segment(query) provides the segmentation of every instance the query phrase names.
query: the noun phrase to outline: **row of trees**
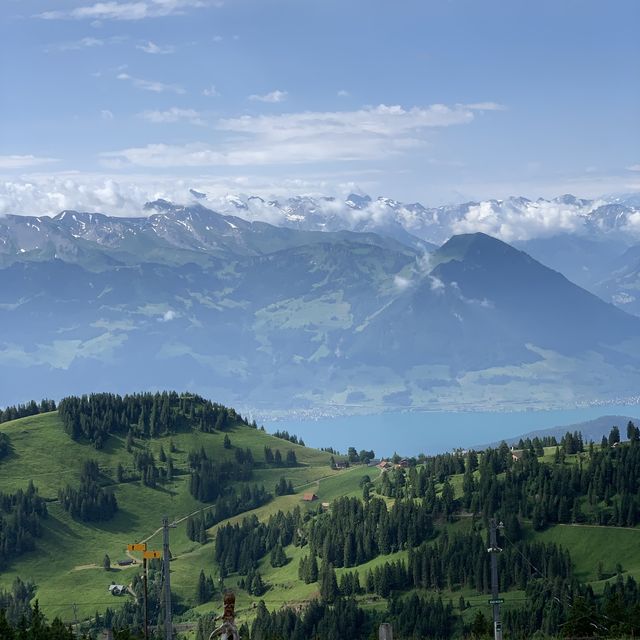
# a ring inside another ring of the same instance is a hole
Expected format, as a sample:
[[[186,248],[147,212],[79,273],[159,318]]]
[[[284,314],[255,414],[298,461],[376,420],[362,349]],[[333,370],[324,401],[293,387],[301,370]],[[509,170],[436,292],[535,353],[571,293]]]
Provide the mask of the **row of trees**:
[[[280,450],[276,448],[275,452],[268,446],[264,446],[264,452],[265,464],[269,466],[280,467],[293,467],[297,466],[297,458],[295,452],[291,448],[287,451],[284,459]]]
[[[281,431],[277,431],[272,434],[274,437],[289,441],[293,444],[296,444],[302,446],[306,446],[303,439],[293,434],[289,434],[289,432],[285,430]]]
[[[383,620],[393,623],[394,633],[403,638],[445,638],[451,636],[455,622],[452,605],[444,603],[441,598],[421,598],[415,595],[405,599],[392,599],[386,612],[363,611],[352,598],[337,598],[332,605],[326,601],[313,600],[302,613],[296,613],[292,608],[285,608],[269,613],[262,601],[258,605],[256,617],[251,628],[251,640],[306,640],[310,638],[328,639],[339,638],[351,638],[355,640],[364,640],[371,637],[379,623]]]
[[[4,410],[0,409],[0,423],[6,422],[29,416],[37,415],[41,413],[51,412],[56,410],[56,403],[52,400],[44,399],[39,403],[33,400],[27,403],[6,407]]]

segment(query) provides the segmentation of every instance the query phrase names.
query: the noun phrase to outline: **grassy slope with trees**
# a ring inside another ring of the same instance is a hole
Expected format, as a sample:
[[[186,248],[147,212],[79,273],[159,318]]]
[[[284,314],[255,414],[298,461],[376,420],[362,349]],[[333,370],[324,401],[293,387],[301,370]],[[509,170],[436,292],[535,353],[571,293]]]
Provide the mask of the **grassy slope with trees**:
[[[272,493],[277,482],[284,474],[299,489],[317,490],[318,484],[339,474],[328,466],[331,454],[303,447],[271,436],[260,430],[241,424],[230,426],[223,432],[204,433],[196,429],[147,440],[134,438],[132,454],[127,451],[126,434],[112,434],[101,449],[71,439],[65,431],[57,411],[2,423],[0,431],[9,438],[10,450],[0,463],[0,485],[4,493],[26,488],[30,479],[47,502],[48,517],[44,519],[42,536],[36,540],[36,550],[17,557],[0,575],[0,586],[8,588],[16,576],[34,581],[38,588],[37,594],[43,610],[48,616],[60,615],[65,621],[73,618],[72,604],[77,603],[80,617],[118,605],[119,601],[108,594],[107,587],[112,581],[128,583],[137,568],[117,569],[117,561],[126,557],[126,543],[148,538],[159,528],[164,513],[176,521],[207,507],[189,493],[188,453],[202,447],[215,458],[232,459],[235,448],[250,449],[256,461],[263,459],[265,445],[274,450],[296,451],[298,466],[291,468],[256,468],[250,484],[262,484]],[[79,484],[86,459],[98,461],[103,481],[116,496],[119,508],[112,520],[101,522],[82,522],[70,516],[58,502],[58,492],[69,484]],[[208,565],[213,574],[210,546],[204,546],[187,539],[185,518],[172,532],[172,552],[178,559],[172,566],[176,573],[173,584],[177,597],[187,605],[194,603],[195,585],[200,567]],[[161,446],[168,455],[173,444],[174,450],[171,454],[176,471],[172,481],[157,484],[156,488],[147,487],[139,480],[116,482],[118,464],[128,471],[132,471],[133,453],[149,449],[159,461]],[[274,499],[257,512],[263,514],[300,503],[300,496],[292,495]],[[111,558],[112,570],[107,574],[101,566],[106,553]],[[161,545],[160,535],[149,539],[149,547]],[[224,449],[225,435],[231,440],[231,449]]]
[[[31,479],[47,503],[48,517],[44,518],[42,536],[36,540],[36,550],[17,557],[0,575],[0,587],[9,588],[16,575],[36,583],[41,608],[48,617],[58,616],[69,622],[73,617],[72,604],[77,603],[79,617],[86,618],[109,607],[119,607],[126,599],[110,597],[106,588],[111,581],[128,584],[140,567],[116,568],[117,560],[126,557],[126,543],[149,538],[149,547],[160,546],[157,529],[164,514],[181,521],[172,532],[172,587],[184,620],[196,620],[199,615],[219,610],[219,594],[206,603],[199,603],[198,576],[202,567],[218,588],[219,568],[214,559],[214,540],[219,529],[230,523],[239,523],[250,514],[265,522],[278,511],[289,512],[299,506],[314,511],[318,506],[301,504],[302,491],[316,492],[322,501],[332,502],[343,496],[362,496],[362,479],[369,475],[374,482],[371,493],[394,493],[394,483],[381,483],[377,470],[358,465],[339,472],[330,468],[331,453],[313,450],[272,436],[239,421],[226,426],[225,431],[202,432],[197,426],[154,438],[134,437],[128,452],[127,433],[111,433],[98,450],[86,441],[74,441],[65,430],[57,411],[3,422],[0,431],[8,440],[8,450],[0,462],[0,485],[5,493],[25,488]],[[236,449],[249,450],[258,463],[248,484],[263,484],[271,493],[282,476],[293,483],[296,494],[278,496],[250,512],[239,514],[208,528],[206,545],[187,538],[187,517],[207,507],[189,492],[188,453],[203,448],[214,458],[232,460]],[[525,518],[522,533],[524,540],[554,542],[570,549],[576,578],[591,583],[597,593],[616,581],[616,570],[640,580],[640,555],[637,543],[640,532],[634,527],[558,524],[534,528]],[[308,549],[291,544],[282,549],[288,561],[284,566],[272,567],[268,553],[259,559],[258,570],[268,590],[258,598],[237,586],[244,578],[235,574],[225,577],[224,585],[237,588],[240,620],[248,623],[256,617],[255,604],[262,598],[269,610],[301,604],[319,594],[319,583],[306,584],[298,578],[298,566]],[[119,508],[111,520],[100,522],[82,522],[68,514],[58,502],[59,491],[70,484],[78,485],[87,459],[97,460],[103,485],[116,496]],[[126,479],[133,466],[134,452],[150,451],[159,462],[162,450],[172,458],[175,470],[173,478],[151,487],[136,479]],[[445,585],[439,591],[446,602],[450,599],[457,605],[461,597],[471,605],[462,612],[463,619],[470,624],[479,610],[489,614],[485,595],[465,586],[452,589]],[[408,559],[407,549],[376,557],[354,568],[337,568],[337,579],[357,568],[362,583],[367,572],[388,562]],[[261,466],[265,447],[282,451],[295,450],[298,466],[279,468]],[[450,533],[470,531],[473,520],[464,511],[439,519],[436,529]],[[382,610],[387,606],[385,600],[374,594],[360,594],[356,599],[365,610]],[[557,464],[567,468],[584,463],[587,451],[563,454]],[[463,473],[446,474],[455,499],[461,498],[465,479]],[[520,588],[505,593],[506,609],[521,606],[525,594]],[[555,464],[557,457],[554,448],[545,448],[538,460]],[[111,560],[112,570],[106,573],[102,565],[106,554]],[[119,464],[125,471],[125,480],[117,482]],[[438,482],[434,488],[441,498],[445,484]],[[393,494],[383,498],[391,509]],[[433,595],[427,591],[417,589],[420,595]]]

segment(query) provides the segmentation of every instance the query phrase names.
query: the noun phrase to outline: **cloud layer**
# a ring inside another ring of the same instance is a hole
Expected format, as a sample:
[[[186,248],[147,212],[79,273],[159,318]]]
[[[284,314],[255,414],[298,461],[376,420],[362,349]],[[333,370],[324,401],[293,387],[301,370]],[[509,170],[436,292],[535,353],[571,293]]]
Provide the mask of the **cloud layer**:
[[[0,155],[0,170],[10,170],[31,168],[51,163],[58,162],[58,160],[54,158],[44,157],[39,157],[32,155]]]
[[[473,121],[476,107],[467,105],[448,106],[440,104],[406,109],[398,105],[382,105],[351,111],[319,112],[305,112],[220,119],[214,126],[225,138],[216,145],[204,142],[176,145],[160,143],[103,153],[102,157],[111,165],[163,168],[174,167],[251,166],[368,160],[405,152],[424,144],[424,131],[433,128],[467,124]],[[487,109],[489,104],[496,110],[499,106],[484,102],[482,109]],[[135,80],[124,74],[120,74],[127,79]]]
[[[253,101],[257,101],[267,103],[280,103],[285,101],[288,96],[288,91],[275,90],[263,95],[253,94],[249,96],[249,100]]]
[[[130,21],[169,16],[185,13],[189,9],[211,6],[221,6],[222,2],[213,2],[209,0],[141,0],[132,2],[107,1],[81,6],[67,10],[54,10],[41,13],[37,16],[46,20],[70,19],[77,20],[119,20]]]
[[[179,94],[185,94],[186,92],[184,88],[178,85],[172,84],[168,84],[161,82],[133,77],[126,73],[120,73],[117,77],[118,80],[125,81],[129,81],[136,88],[157,93],[163,93],[167,92]]]

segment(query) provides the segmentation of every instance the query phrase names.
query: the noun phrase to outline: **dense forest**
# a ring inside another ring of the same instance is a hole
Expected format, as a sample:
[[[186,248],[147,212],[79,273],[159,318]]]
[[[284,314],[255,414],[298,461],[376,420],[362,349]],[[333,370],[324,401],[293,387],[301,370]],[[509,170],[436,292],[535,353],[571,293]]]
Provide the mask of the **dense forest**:
[[[397,638],[485,637],[492,633],[488,607],[469,603],[470,594],[490,594],[489,518],[500,520],[498,565],[500,593],[518,592],[516,600],[503,610],[505,637],[618,637],[640,633],[640,586],[620,567],[598,578],[609,578],[597,592],[580,580],[569,549],[538,539],[536,533],[558,523],[634,527],[640,523],[640,431],[630,422],[622,433],[616,426],[599,443],[585,442],[578,431],[556,438],[522,439],[515,448],[503,444],[480,451],[463,451],[404,459],[394,456],[383,471],[373,468],[359,473],[361,496],[334,498],[328,507],[318,503],[302,504],[289,511],[272,511],[265,521],[253,515],[224,524],[224,520],[268,503],[274,496],[254,480],[268,472],[276,498],[295,492],[288,470],[298,466],[295,448],[254,450],[234,445],[233,425],[251,426],[235,411],[195,396],[166,393],[123,396],[102,394],[62,400],[59,409],[66,432],[78,441],[102,448],[112,433],[124,437],[133,464],[116,470],[117,482],[137,480],[152,488],[173,478],[173,442],[153,454],[146,439],[190,429],[224,432],[224,447],[217,456],[202,448],[189,452],[177,473],[184,475],[191,495],[208,506],[186,519],[187,538],[198,543],[209,543],[207,530],[219,523],[211,553],[216,566],[206,566],[194,580],[194,598],[200,605],[217,597],[223,581],[231,582],[255,600],[255,619],[243,629],[243,640],[322,640],[346,635],[364,640],[374,637],[380,621],[392,622]],[[0,495],[0,568],[12,557],[33,549],[48,510],[32,483],[26,491]],[[0,592],[0,637],[20,639],[68,637],[59,622],[46,623],[33,602],[34,584],[17,582],[11,592]],[[59,492],[60,504],[75,518],[90,522],[111,518],[119,507],[110,486],[115,479],[101,473],[96,461],[86,461],[78,486],[67,486]],[[317,586],[317,596],[300,609],[292,606],[269,612],[258,600],[271,590],[269,567],[286,567],[304,583]],[[126,637],[127,629],[140,630],[140,601],[127,600],[121,608],[96,614],[94,626],[107,627]],[[149,586],[151,619],[158,620],[162,614],[162,575],[158,564],[152,563]],[[56,406],[46,401],[6,409],[17,417],[48,410]],[[368,464],[375,452],[350,448],[346,457],[350,465]],[[11,440],[0,433],[0,457],[11,455]],[[214,622],[206,616],[199,621],[198,637],[203,637]],[[280,431],[282,443],[302,444],[299,438]],[[143,588],[137,575],[131,583],[135,594]]]
[[[24,553],[33,550],[35,546],[35,539],[42,534],[42,519],[47,516],[47,510],[45,502],[39,495],[31,480],[26,491],[19,490],[12,494],[6,493],[0,493],[0,568],[7,564],[11,559]]]
[[[191,428],[197,428],[204,432],[223,431],[235,424],[251,425],[234,410],[192,394],[179,394],[175,392],[163,392],[126,395],[122,397],[118,395],[105,393],[65,398],[59,402],[58,410],[66,432],[75,440],[82,440],[90,442],[98,449],[102,448],[111,433],[126,434],[130,432],[136,437],[156,437]]]
[[[628,446],[620,446],[620,433],[617,427],[598,445],[591,443],[585,446],[580,435],[568,433],[556,447],[553,463],[541,462],[542,442],[530,442],[528,447],[514,453],[504,442],[500,447],[479,453],[474,451],[435,456],[418,465],[415,460],[408,469],[397,467],[382,475],[381,495],[399,498],[422,498],[438,514],[452,515],[458,512],[474,513],[487,518],[496,514],[506,521],[515,514],[531,522],[538,531],[554,523],[580,523],[622,526],[633,526],[640,521],[640,441],[637,427],[630,422],[627,428]],[[462,494],[455,497],[448,477],[463,473]],[[577,454],[576,464],[563,465],[566,455]]]
[[[368,593],[389,600],[384,619],[393,622],[397,633],[407,638],[490,635],[490,619],[479,609],[470,624],[463,624],[460,614],[470,607],[462,595],[456,605],[414,595],[409,598],[396,597],[403,592],[458,592],[490,593],[490,558],[487,552],[487,520],[495,513],[505,522],[498,539],[503,552],[498,556],[500,591],[521,590],[526,604],[507,609],[504,614],[505,633],[514,638],[529,638],[536,632],[567,637],[615,637],[640,631],[640,594],[634,578],[618,573],[616,581],[607,583],[601,597],[575,579],[570,551],[552,543],[541,543],[524,535],[525,524],[538,531],[556,523],[589,523],[631,527],[637,523],[640,482],[640,440],[637,427],[627,424],[627,443],[622,444],[618,427],[598,444],[584,443],[580,433],[567,433],[559,442],[554,438],[523,440],[516,451],[504,444],[496,448],[416,458],[385,471],[375,489],[366,475],[363,479],[363,498],[337,498],[326,513],[320,510],[305,517],[299,509],[289,514],[280,512],[264,523],[252,518],[218,529],[214,554],[222,575],[241,574],[243,587],[253,594],[259,564],[266,556],[273,567],[287,562],[286,545],[293,544],[308,550],[298,564],[298,578],[306,583],[317,583],[321,600],[302,612],[261,610],[252,628],[252,638],[332,637],[328,628],[352,629],[354,638],[369,638],[382,617],[360,608],[354,598]],[[376,557],[404,550],[408,553],[405,559],[384,562],[365,572],[357,567]],[[471,531],[449,533],[445,525],[463,516],[472,520]],[[547,446],[552,448],[551,462],[541,460]],[[375,495],[375,491],[394,500],[391,507]],[[337,580],[335,568],[353,567]]]
[[[87,460],[84,464],[80,480],[80,485],[76,488],[69,485],[59,491],[59,501],[63,508],[74,518],[87,522],[109,520],[116,512],[118,508],[116,497],[112,491],[103,488],[100,484],[100,471],[96,460]]]
[[[191,540],[206,544],[207,540],[206,530],[226,519],[249,510],[257,508],[268,502],[272,497],[263,486],[253,485],[249,486],[245,484],[238,490],[232,486],[228,487],[223,495],[219,497],[214,506],[188,518],[187,523],[187,537]]]

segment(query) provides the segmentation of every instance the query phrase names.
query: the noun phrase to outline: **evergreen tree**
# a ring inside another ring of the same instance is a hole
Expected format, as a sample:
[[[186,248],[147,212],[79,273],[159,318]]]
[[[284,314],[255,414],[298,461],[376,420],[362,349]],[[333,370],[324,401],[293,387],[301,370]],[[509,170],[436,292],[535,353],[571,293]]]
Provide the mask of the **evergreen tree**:
[[[339,591],[335,571],[332,565],[330,564],[323,563],[320,573],[320,595],[323,600],[329,603],[334,603],[336,599],[339,595]]]

